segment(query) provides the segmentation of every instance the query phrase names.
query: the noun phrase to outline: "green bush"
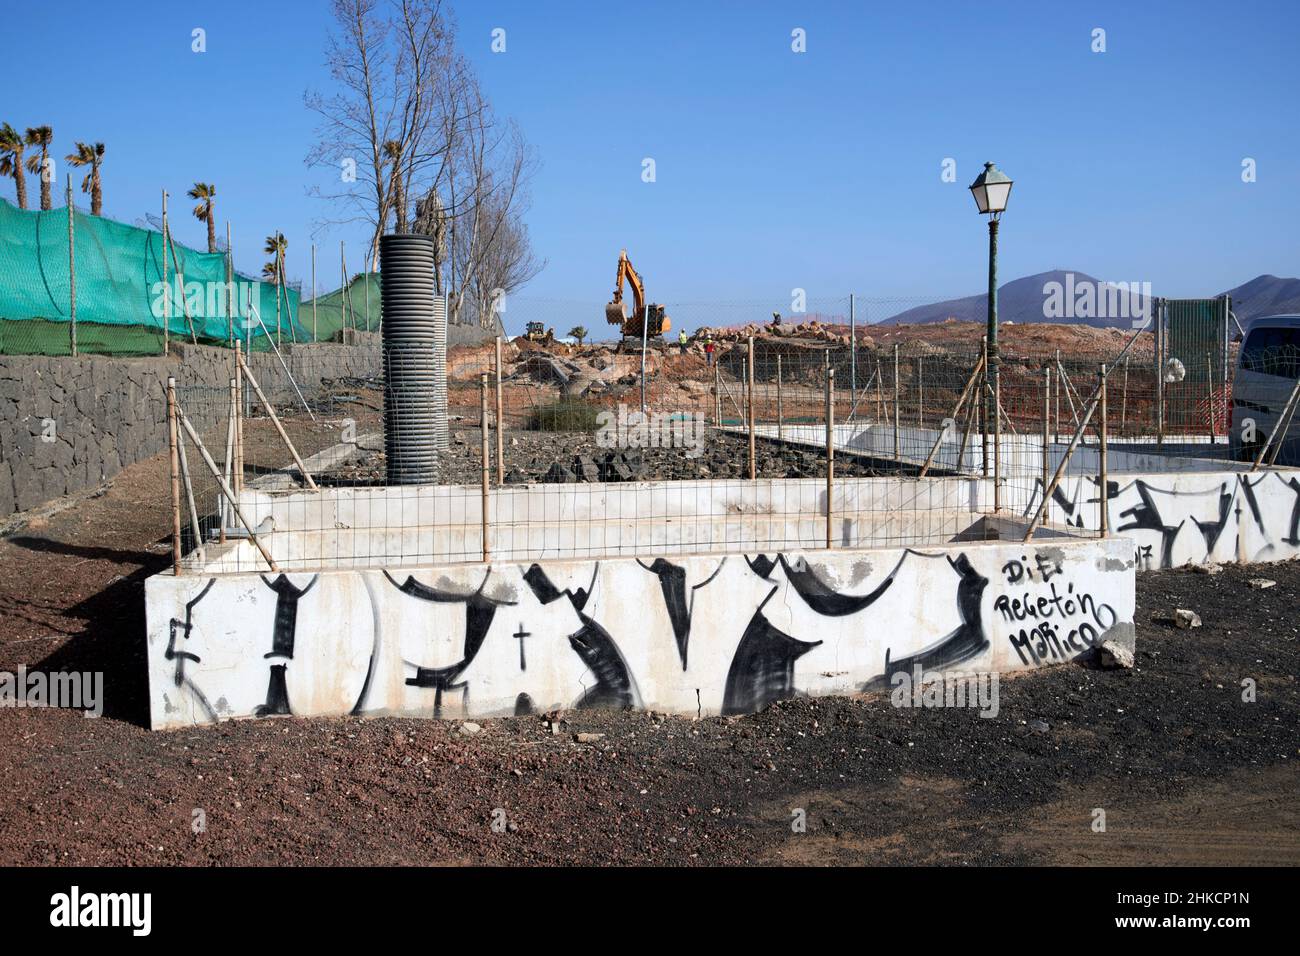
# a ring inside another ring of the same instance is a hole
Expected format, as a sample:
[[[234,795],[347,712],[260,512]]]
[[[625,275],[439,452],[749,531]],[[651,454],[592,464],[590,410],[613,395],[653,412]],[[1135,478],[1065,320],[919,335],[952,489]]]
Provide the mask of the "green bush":
[[[597,430],[597,416],[600,410],[585,402],[578,400],[560,400],[547,405],[535,407],[531,412],[527,427],[532,430],[558,432],[589,432]]]

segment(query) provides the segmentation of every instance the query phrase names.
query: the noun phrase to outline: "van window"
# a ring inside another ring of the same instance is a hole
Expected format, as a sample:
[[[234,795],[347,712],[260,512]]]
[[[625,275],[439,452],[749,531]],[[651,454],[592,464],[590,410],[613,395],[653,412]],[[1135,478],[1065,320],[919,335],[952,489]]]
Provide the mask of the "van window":
[[[1293,380],[1300,376],[1300,328],[1282,327],[1263,327],[1251,330],[1242,348],[1241,364],[1242,370],[1282,377]]]

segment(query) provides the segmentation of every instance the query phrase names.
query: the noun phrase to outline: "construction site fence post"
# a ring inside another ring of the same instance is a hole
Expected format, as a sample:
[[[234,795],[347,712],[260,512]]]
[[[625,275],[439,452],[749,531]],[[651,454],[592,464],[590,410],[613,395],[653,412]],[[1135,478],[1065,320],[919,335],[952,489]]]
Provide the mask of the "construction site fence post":
[[[1109,528],[1108,499],[1108,418],[1107,389],[1107,366],[1102,364],[1098,372],[1099,406],[1099,420],[1098,427],[1099,449],[1099,537],[1107,537]]]
[[[69,174],[67,182],[68,242],[69,268],[70,345],[70,354],[75,358],[78,354],[76,300],[75,239],[75,228],[73,199],[71,179]],[[42,170],[42,175],[47,175],[48,170]]]
[[[1051,417],[1052,379],[1050,367],[1045,366],[1043,370],[1043,412],[1042,429],[1041,486],[1045,495],[1050,478],[1051,443]]]
[[[178,577],[181,572],[181,519],[179,457],[179,440],[174,377],[168,377],[166,387],[169,445],[171,504],[173,573]]]
[[[488,373],[482,373],[480,379],[480,427],[481,449],[481,519],[482,559],[485,563],[490,557],[489,536],[490,460],[490,447],[488,429]]]
[[[777,436],[779,441],[783,441],[783,393],[782,356],[778,353],[777,358],[776,385],[777,421]]]
[[[502,338],[498,335],[495,340],[495,416],[494,421],[496,433],[496,470],[497,486],[502,487],[504,479],[504,436],[503,425]]]
[[[754,393],[755,383],[754,360],[754,338],[750,336],[747,343],[747,379],[748,391],[747,402],[748,436],[749,476],[751,480],[756,478],[756,449]]]
[[[899,345],[895,343],[893,357],[894,361],[893,376],[894,407],[893,422],[893,453],[895,462],[901,465],[900,424],[901,389],[900,384],[900,358]]]
[[[1002,407],[1000,399],[1000,378],[998,362],[1002,361],[999,354],[991,354],[986,363],[992,365],[991,371],[993,387],[993,474],[994,513],[1000,512],[1002,504],[1002,471],[1001,438]]]
[[[826,549],[833,548],[833,502],[834,480],[834,368],[827,369],[825,392],[826,454],[826,525],[825,529]]]
[[[162,192],[162,230],[161,239],[163,298],[163,340],[162,355],[169,355],[169,332],[171,299],[170,286],[168,282],[168,242],[167,193],[165,188]]]

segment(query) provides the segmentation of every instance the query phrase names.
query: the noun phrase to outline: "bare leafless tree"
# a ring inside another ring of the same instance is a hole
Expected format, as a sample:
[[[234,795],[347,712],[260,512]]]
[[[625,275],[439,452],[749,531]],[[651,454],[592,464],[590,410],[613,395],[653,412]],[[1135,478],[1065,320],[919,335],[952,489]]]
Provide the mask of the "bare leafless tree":
[[[439,85],[447,81],[454,33],[437,0],[333,0],[331,9],[336,25],[327,42],[326,59],[336,87],[331,93],[308,92],[304,102],[320,118],[317,142],[307,156],[308,165],[332,169],[338,176],[338,186],[313,192],[332,201],[341,215],[324,221],[336,223],[367,222],[374,232],[369,257],[376,263],[378,240],[391,216],[400,232],[405,230],[410,211],[395,208],[397,201],[411,195],[422,174],[448,150],[430,139],[442,129],[434,113]]]

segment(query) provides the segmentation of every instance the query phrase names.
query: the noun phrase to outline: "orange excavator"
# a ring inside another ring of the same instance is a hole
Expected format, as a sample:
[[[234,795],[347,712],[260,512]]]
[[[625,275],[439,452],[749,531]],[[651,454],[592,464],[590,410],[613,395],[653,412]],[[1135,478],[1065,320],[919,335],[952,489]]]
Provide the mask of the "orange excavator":
[[[620,254],[613,300],[606,305],[606,319],[610,324],[620,326],[622,336],[640,339],[644,335],[648,338],[660,337],[672,327],[663,305],[646,303],[644,287],[640,276],[633,267],[624,248]],[[632,315],[625,314],[623,300],[623,285],[625,278],[632,292]],[[643,321],[647,325],[643,331]]]

